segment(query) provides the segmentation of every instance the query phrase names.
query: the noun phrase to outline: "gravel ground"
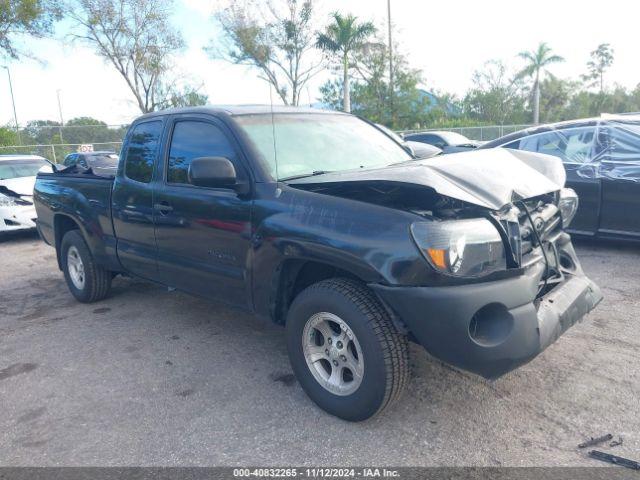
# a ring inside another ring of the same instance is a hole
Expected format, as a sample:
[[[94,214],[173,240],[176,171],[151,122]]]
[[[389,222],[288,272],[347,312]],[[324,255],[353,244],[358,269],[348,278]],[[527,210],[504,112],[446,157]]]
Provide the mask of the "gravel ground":
[[[302,465],[487,466],[502,465],[587,466],[595,464],[575,447],[585,438],[611,432],[624,438],[623,446],[603,449],[636,459],[640,456],[640,340],[638,334],[640,307],[640,247],[607,243],[577,243],[585,271],[601,286],[606,298],[599,307],[531,363],[493,382],[448,368],[413,345],[413,379],[403,399],[384,415],[360,424],[351,424],[325,414],[308,399],[290,372],[282,329],[235,310],[135,280],[117,278],[110,298],[96,304],[84,305],[73,300],[55,263],[55,252],[30,234],[0,241],[0,465],[179,465]]]

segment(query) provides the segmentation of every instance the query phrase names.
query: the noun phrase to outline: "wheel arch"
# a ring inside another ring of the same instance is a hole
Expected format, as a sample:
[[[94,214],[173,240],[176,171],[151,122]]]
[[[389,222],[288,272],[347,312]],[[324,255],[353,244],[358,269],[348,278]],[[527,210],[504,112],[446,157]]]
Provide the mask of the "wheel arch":
[[[286,259],[280,264],[274,273],[273,288],[271,299],[270,312],[273,321],[278,324],[285,324],[288,310],[294,298],[306,288],[318,282],[332,278],[346,278],[354,280],[366,285],[370,280],[330,262],[297,258],[299,259]]]
[[[54,216],[53,222],[54,228],[54,237],[57,260],[59,269],[62,270],[61,246],[63,237],[70,231],[75,230],[79,230],[83,237],[86,238],[79,222],[78,222],[69,215],[59,213]]]

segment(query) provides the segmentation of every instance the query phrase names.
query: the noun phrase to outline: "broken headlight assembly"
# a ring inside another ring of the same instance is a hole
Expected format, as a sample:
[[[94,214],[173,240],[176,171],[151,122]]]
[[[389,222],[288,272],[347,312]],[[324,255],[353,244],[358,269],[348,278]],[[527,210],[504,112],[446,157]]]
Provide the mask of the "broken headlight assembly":
[[[422,253],[431,265],[437,270],[449,275],[461,277],[477,277],[487,275],[496,271],[505,270],[507,266],[506,257],[503,241],[495,226],[488,219],[478,218],[436,222],[418,222],[411,225],[411,232],[414,240]]]
[[[560,192],[560,196],[558,204],[562,219],[563,228],[567,228],[575,216],[579,203],[578,197],[575,191],[570,188],[563,188]]]
[[[14,198],[11,197],[0,193],[0,207],[7,207],[16,206],[17,204]]]

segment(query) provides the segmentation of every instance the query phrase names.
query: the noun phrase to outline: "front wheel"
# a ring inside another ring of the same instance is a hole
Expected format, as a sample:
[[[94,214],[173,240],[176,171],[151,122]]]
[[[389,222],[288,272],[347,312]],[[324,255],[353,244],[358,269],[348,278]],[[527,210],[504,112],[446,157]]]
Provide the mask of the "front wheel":
[[[91,303],[102,299],[106,297],[110,289],[112,277],[112,273],[96,264],[90,251],[80,232],[76,229],[65,233],[61,243],[61,262],[66,282],[70,291],[77,300],[84,303]]]
[[[398,332],[387,312],[373,293],[361,283],[347,279],[330,279],[315,284],[307,288],[294,299],[287,316],[287,346],[292,367],[303,389],[316,404],[329,413],[349,421],[362,421],[384,410],[399,398],[409,378],[409,356],[406,336]]]

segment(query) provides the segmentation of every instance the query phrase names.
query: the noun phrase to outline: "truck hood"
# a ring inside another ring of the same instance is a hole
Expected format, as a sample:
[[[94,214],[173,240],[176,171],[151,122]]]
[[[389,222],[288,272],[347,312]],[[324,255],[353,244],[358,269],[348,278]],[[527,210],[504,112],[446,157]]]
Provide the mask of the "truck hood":
[[[401,184],[428,187],[441,195],[497,211],[509,203],[557,191],[564,186],[566,178],[565,170],[560,159],[554,156],[508,149],[487,149],[457,153],[419,161],[412,161],[380,168],[361,170],[352,170],[307,177],[290,181],[290,185],[308,189],[325,186],[369,183],[378,185],[382,183]]]
[[[35,176],[30,176],[28,177],[22,177],[7,179],[0,180],[0,192],[4,191],[8,191],[13,193],[19,196],[32,196],[35,184],[36,178]]]

